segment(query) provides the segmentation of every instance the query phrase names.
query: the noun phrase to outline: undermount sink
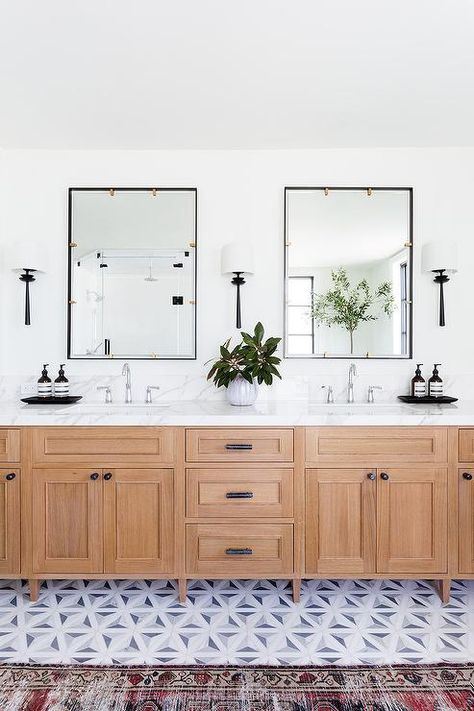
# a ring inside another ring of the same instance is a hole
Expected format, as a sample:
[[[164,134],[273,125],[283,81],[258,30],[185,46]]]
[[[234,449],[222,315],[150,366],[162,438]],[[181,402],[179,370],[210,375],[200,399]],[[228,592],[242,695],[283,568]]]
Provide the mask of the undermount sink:
[[[138,415],[151,416],[170,407],[169,403],[81,403],[62,409],[61,414],[93,415],[124,416],[136,416]]]

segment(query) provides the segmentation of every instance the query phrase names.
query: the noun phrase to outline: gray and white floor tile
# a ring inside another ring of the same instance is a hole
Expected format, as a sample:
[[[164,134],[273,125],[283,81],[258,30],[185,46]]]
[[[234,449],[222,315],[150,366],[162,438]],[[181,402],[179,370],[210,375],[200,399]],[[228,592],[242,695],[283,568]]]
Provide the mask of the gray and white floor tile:
[[[194,581],[189,584],[189,600],[183,606],[178,602],[175,583],[166,581],[47,581],[42,584],[39,602],[29,602],[27,586],[18,581],[0,581],[0,662],[127,664],[338,664],[426,663],[442,661],[461,662],[474,661],[474,581],[454,581],[450,602],[444,607],[429,583],[413,581],[308,581],[303,584],[301,603],[292,603],[290,587],[286,581]]]

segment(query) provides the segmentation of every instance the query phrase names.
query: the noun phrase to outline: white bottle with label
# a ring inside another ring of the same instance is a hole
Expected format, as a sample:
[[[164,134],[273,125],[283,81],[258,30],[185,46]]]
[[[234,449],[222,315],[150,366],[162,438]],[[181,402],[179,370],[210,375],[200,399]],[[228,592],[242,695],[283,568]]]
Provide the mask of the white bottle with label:
[[[429,395],[432,397],[443,397],[443,382],[439,375],[438,366],[442,365],[435,363],[432,375],[428,382],[429,390]]]

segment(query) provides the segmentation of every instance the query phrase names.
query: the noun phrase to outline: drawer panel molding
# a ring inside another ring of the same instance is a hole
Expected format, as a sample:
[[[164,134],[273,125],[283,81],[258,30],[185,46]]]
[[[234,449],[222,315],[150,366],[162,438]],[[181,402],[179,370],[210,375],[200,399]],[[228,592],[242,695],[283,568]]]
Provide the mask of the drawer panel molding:
[[[293,429],[263,429],[257,428],[241,429],[217,428],[215,429],[187,429],[186,434],[186,457],[188,462],[293,462]]]
[[[388,427],[379,426],[375,427],[338,427],[306,428],[306,459],[308,463],[337,465],[342,463],[349,464],[359,463],[375,466],[391,463],[409,462],[413,464],[445,462],[447,458],[447,429],[440,427]]]
[[[229,468],[197,469],[187,469],[186,478],[186,508],[187,516],[192,518],[207,517],[247,517],[291,517],[293,513],[293,469],[263,469],[249,468],[243,469]]]
[[[0,429],[0,462],[8,463],[13,462],[20,462],[21,456],[21,433],[19,429]]]
[[[153,427],[105,427],[49,428],[35,429],[33,435],[33,460],[36,464],[62,462],[86,463],[95,465],[126,462],[132,462],[138,464],[172,462],[174,457],[173,446],[173,430]]]
[[[200,523],[186,525],[186,561],[188,573],[221,577],[240,578],[250,575],[291,575],[293,570],[293,524],[224,524]]]

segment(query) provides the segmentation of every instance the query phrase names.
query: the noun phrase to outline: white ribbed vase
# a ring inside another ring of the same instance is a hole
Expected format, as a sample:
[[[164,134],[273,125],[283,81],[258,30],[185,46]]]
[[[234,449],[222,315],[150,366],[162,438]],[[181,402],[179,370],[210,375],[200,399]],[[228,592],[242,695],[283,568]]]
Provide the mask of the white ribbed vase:
[[[245,380],[242,376],[238,375],[229,385],[227,388],[227,398],[230,404],[234,406],[250,406],[254,404],[258,395],[258,387],[255,379],[252,384]]]

